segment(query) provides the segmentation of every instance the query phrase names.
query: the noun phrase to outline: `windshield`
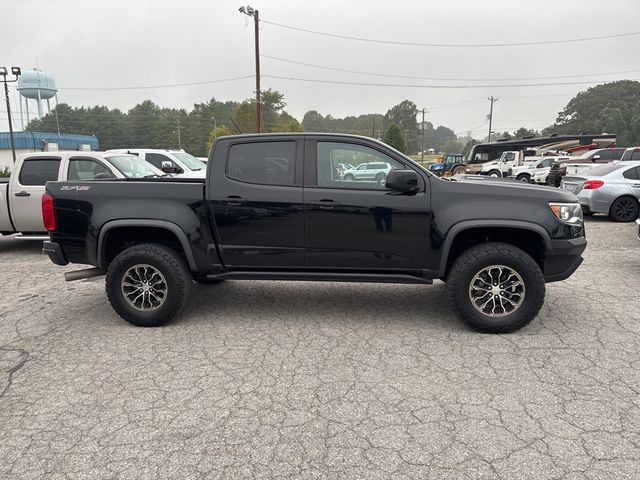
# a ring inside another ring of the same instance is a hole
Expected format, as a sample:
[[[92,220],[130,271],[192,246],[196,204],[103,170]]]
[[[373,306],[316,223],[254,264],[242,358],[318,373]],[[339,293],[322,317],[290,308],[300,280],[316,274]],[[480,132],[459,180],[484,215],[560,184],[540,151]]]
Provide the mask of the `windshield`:
[[[148,176],[166,176],[163,172],[144,160],[134,155],[120,155],[107,157],[106,160],[114,166],[124,175],[129,178],[140,178]]]
[[[172,152],[171,154],[176,158],[182,162],[185,166],[191,170],[201,170],[206,168],[206,164],[192,155],[185,152]]]

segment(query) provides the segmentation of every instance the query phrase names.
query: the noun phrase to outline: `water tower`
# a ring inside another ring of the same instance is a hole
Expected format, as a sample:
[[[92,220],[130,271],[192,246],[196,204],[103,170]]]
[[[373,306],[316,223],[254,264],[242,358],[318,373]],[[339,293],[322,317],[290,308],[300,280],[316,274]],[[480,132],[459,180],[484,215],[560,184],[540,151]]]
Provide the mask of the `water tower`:
[[[26,113],[26,119],[28,124],[30,120],[30,103],[32,110],[37,109],[37,118],[43,117],[43,101],[46,100],[48,114],[51,110],[50,105],[50,99],[54,97],[57,105],[57,90],[54,79],[49,75],[35,68],[31,70],[23,71],[21,76],[19,77],[17,89],[21,95],[20,104],[20,112],[22,127],[24,130],[23,102]]]

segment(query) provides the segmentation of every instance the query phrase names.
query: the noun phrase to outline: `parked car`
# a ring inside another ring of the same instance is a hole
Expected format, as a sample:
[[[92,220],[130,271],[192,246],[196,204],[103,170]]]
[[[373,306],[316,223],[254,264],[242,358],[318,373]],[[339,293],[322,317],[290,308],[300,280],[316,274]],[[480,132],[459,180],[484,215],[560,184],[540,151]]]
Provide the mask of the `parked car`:
[[[570,157],[554,157],[548,156],[546,157],[542,157],[534,163],[513,168],[510,177],[525,182],[531,182],[535,174],[541,172],[545,168],[547,173],[554,161],[560,161],[564,159],[568,159]]]
[[[539,185],[546,185],[548,184],[547,179],[550,172],[551,167],[547,167],[539,169],[533,174],[533,175],[530,181],[530,183],[536,184]]]
[[[621,158],[621,161],[640,160],[640,147],[630,147],[632,148],[627,148],[624,152]]]
[[[344,181],[374,180],[380,182],[384,181],[392,167],[388,163],[380,162],[373,162],[371,163],[363,163],[353,168],[345,170],[343,177]]]
[[[194,156],[182,150],[147,149],[139,148],[132,148],[130,149],[119,149],[107,150],[108,153],[127,153],[136,155],[148,162],[165,173],[169,174],[173,174],[179,177],[205,178],[206,170],[206,163],[200,160]]]
[[[565,176],[561,183],[561,188],[576,194],[585,214],[600,213],[608,214],[615,222],[630,222],[636,220],[639,214],[638,200],[640,199],[640,161],[627,161],[598,166],[585,171],[583,176]]]
[[[586,169],[601,163],[609,163],[616,160],[620,160],[624,152],[625,148],[603,148],[588,151],[578,157],[575,157],[568,160],[558,161],[552,165],[547,179],[547,184],[554,186],[559,187],[562,179],[567,173],[567,165],[580,165]]]
[[[45,190],[45,182],[67,180],[88,181],[110,179],[160,177],[166,174],[136,156],[124,154],[109,154],[102,152],[56,151],[48,152],[27,153],[19,155],[9,178],[0,179],[0,234],[7,235],[18,233],[16,239],[41,240],[48,239],[42,217],[41,206],[41,197]]]
[[[115,311],[126,320],[139,326],[159,326],[173,318],[187,303],[193,280],[205,284],[231,279],[350,281],[431,284],[435,278],[445,281],[453,304],[467,324],[482,331],[505,332],[519,329],[531,321],[543,305],[546,282],[565,280],[579,267],[586,244],[581,208],[575,195],[564,190],[542,188],[507,179],[460,182],[438,178],[386,144],[364,137],[333,134],[263,134],[219,137],[211,149],[207,180],[146,179],[137,181],[49,182],[43,200],[43,217],[52,239],[42,247],[56,265],[73,263],[94,265],[93,269],[66,273],[67,277],[80,278],[105,274],[107,296]],[[363,180],[347,182],[335,176],[335,158],[374,157],[367,170],[388,171],[385,183]],[[287,170],[272,171],[264,165],[273,157],[287,160]],[[253,212],[257,207],[262,211],[243,219],[238,211]],[[229,207],[234,208],[234,221],[228,221]]]

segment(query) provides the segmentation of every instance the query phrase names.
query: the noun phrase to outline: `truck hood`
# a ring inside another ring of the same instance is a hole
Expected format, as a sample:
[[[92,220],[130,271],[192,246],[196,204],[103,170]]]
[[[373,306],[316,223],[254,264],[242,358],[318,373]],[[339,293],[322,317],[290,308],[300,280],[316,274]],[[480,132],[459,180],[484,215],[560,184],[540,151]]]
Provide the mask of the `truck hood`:
[[[495,160],[491,161],[489,161],[482,164],[482,167],[483,169],[487,167],[495,166],[499,164],[499,161]]]
[[[527,183],[508,178],[490,177],[479,175],[455,175],[447,180],[439,179],[443,181],[456,182],[461,184],[472,185],[478,188],[478,193],[499,196],[509,195],[518,196],[531,196],[559,202],[577,202],[577,198],[573,193],[553,187],[546,186]]]

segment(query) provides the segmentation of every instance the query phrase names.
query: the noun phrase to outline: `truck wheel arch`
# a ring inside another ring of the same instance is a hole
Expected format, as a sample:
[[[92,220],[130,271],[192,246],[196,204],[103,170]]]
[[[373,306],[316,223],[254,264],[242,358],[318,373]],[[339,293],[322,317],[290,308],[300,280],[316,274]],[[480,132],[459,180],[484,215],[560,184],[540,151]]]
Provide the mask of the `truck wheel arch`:
[[[192,271],[196,271],[196,263],[187,237],[183,230],[176,224],[165,220],[139,219],[123,219],[121,220],[115,220],[108,222],[101,228],[98,239],[97,258],[100,268],[104,268],[107,266],[106,253],[106,248],[110,234],[115,230],[134,227],[141,228],[161,229],[173,234],[180,244],[188,264]]]
[[[442,248],[442,254],[438,273],[438,277],[442,279],[446,277],[448,270],[455,259],[461,252],[453,251],[453,256],[451,255],[455,240],[460,238],[461,235],[473,232],[484,233],[487,231],[493,231],[506,230],[515,233],[526,231],[526,232],[536,234],[543,243],[544,253],[551,250],[551,240],[549,234],[542,226],[532,223],[524,221],[506,220],[495,220],[491,221],[483,220],[468,220],[456,224],[451,227],[447,233]],[[540,267],[543,268],[542,259],[535,259],[540,263]]]

